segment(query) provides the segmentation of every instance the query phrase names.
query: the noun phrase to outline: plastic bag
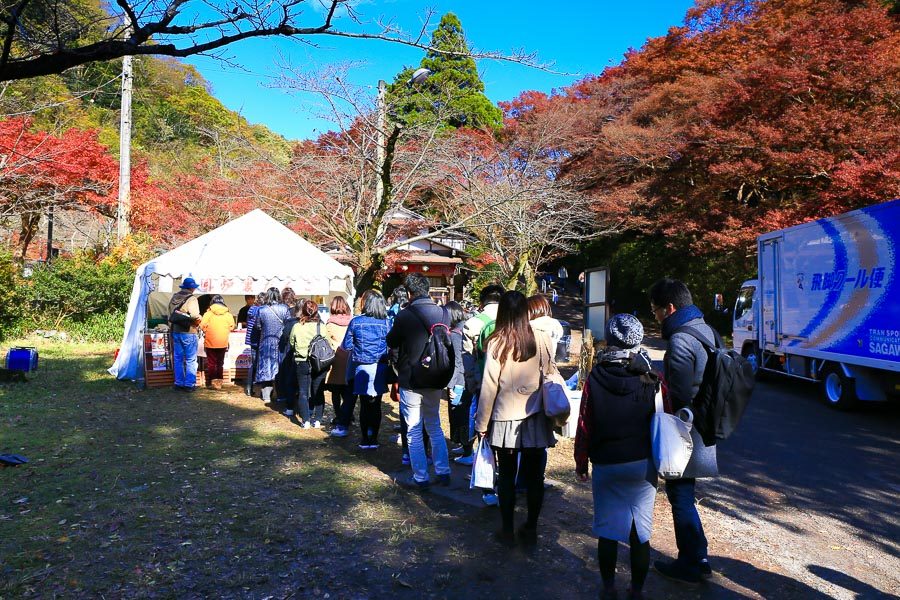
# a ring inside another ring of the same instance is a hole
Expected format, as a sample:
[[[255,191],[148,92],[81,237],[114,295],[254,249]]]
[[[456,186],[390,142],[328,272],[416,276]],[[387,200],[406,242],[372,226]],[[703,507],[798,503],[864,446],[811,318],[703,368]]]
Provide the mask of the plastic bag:
[[[478,488],[485,489],[493,489],[494,485],[495,461],[493,451],[489,445],[483,439],[477,441],[473,450],[474,458],[472,468],[470,483],[470,489]]]
[[[657,391],[656,404],[656,410],[651,421],[651,437],[653,458],[659,475],[665,479],[677,479],[682,477],[685,469],[691,457],[693,446],[691,434],[693,415],[689,409],[685,408],[678,411],[674,415],[663,412],[663,406],[661,393]]]

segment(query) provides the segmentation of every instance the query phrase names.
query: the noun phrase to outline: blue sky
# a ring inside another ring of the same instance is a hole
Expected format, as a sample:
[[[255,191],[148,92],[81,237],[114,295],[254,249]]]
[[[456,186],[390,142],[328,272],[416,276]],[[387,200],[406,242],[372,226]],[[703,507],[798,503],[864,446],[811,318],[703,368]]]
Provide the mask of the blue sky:
[[[669,27],[681,24],[686,11],[694,2],[687,0],[632,0],[626,3],[601,0],[521,1],[495,0],[432,0],[364,0],[357,3],[356,12],[364,20],[391,19],[409,34],[419,31],[426,8],[436,9],[433,26],[445,12],[454,12],[460,19],[470,44],[478,49],[511,52],[514,48],[537,52],[541,61],[554,63],[553,70],[574,75],[560,75],[505,62],[479,61],[479,69],[486,86],[486,95],[494,102],[512,99],[524,90],[537,90],[549,93],[552,89],[564,87],[591,73],[599,73],[607,66],[620,62],[627,48],[639,48],[647,38],[665,34]],[[212,85],[214,95],[231,109],[239,112],[252,123],[261,123],[290,139],[313,138],[335,126],[318,116],[323,112],[314,98],[294,95],[269,87],[279,72],[278,63],[304,64],[317,69],[333,63],[360,62],[348,75],[354,84],[371,87],[373,95],[378,79],[389,81],[405,66],[417,66],[423,55],[421,50],[383,42],[312,36],[315,47],[279,37],[244,41],[227,48],[226,57],[241,68],[202,56],[189,59]],[[345,17],[336,21],[336,26],[354,27]]]

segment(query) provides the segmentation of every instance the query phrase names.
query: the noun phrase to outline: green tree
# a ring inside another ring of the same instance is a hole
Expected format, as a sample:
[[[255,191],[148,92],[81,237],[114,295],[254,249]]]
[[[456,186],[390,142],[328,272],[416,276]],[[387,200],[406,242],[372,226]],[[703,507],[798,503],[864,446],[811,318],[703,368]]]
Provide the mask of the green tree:
[[[458,17],[448,12],[442,18],[432,37],[427,53],[419,66],[433,72],[424,82],[414,86],[408,83],[416,69],[412,67],[405,68],[388,87],[387,100],[391,117],[396,122],[409,126],[430,122],[436,119],[444,122],[447,127],[455,128],[466,127],[498,131],[503,122],[502,111],[484,95],[484,84],[480,77]]]

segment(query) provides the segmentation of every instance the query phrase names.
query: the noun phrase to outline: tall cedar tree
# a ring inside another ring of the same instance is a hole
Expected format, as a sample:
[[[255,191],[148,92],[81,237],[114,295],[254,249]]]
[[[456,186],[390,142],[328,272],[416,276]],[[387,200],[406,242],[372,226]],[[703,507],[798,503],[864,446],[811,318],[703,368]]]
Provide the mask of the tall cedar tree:
[[[456,15],[447,12],[442,18],[432,37],[429,50],[419,66],[428,69],[433,73],[423,82],[415,86],[408,83],[416,68],[411,67],[405,68],[388,87],[387,101],[391,119],[403,125],[422,124],[441,118],[449,128],[465,127],[498,131],[503,123],[502,112],[484,94],[484,84],[479,75],[476,64],[471,55],[460,21]]]

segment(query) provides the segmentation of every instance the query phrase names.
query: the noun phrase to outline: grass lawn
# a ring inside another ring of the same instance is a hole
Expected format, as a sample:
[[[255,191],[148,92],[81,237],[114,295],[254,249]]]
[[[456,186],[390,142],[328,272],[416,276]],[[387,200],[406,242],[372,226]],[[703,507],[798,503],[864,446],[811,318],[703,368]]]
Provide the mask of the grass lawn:
[[[499,525],[497,510],[480,506],[479,496],[466,490],[465,469],[454,466],[452,489],[420,493],[399,487],[391,478],[400,468],[400,448],[392,443],[398,408],[387,400],[379,452],[359,451],[357,431],[343,439],[331,439],[321,430],[303,430],[236,387],[186,394],[167,389],[143,390],[107,375],[115,346],[27,340],[39,348],[41,365],[28,383],[0,384],[0,451],[24,454],[32,462],[20,467],[0,469],[0,597],[273,597],[373,598],[391,596],[459,597],[466,588],[495,593],[499,598],[567,592],[578,596],[596,588],[593,541],[589,536],[590,501],[587,488],[564,494],[566,485],[548,493],[541,549],[534,553],[508,552],[488,540]],[[570,480],[572,443],[565,439],[552,452],[548,476]],[[512,567],[519,575],[506,577]]]

